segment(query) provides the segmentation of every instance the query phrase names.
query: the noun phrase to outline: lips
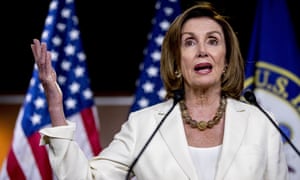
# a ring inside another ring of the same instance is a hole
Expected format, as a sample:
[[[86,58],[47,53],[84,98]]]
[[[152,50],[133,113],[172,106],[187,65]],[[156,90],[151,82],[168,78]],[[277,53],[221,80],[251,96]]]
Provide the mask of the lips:
[[[194,68],[194,70],[199,72],[204,71],[211,71],[212,67],[213,66],[209,63],[199,63],[201,64],[197,64]]]

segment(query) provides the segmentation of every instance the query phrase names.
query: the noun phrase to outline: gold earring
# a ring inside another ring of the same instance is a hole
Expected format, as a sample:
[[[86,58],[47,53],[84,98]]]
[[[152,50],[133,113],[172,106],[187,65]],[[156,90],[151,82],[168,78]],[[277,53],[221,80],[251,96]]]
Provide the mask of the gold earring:
[[[227,70],[227,66],[226,64],[223,70],[223,74],[225,74]]]
[[[182,74],[178,71],[175,71],[175,74],[176,78],[180,78]]]

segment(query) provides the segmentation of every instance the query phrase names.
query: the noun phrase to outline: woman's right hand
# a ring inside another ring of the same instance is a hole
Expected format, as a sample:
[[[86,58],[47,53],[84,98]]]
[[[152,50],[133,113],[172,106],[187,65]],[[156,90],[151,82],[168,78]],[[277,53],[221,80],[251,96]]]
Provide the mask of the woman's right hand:
[[[57,78],[56,73],[52,66],[51,59],[51,53],[47,49],[46,43],[42,42],[41,42],[37,39],[33,39],[33,44],[31,44],[31,47],[35,62],[37,66],[39,75],[39,78],[44,90],[47,100],[48,104],[48,108],[50,115],[52,126],[66,125],[67,124],[65,118],[63,110],[63,99],[62,97],[63,95],[59,86],[57,82]]]

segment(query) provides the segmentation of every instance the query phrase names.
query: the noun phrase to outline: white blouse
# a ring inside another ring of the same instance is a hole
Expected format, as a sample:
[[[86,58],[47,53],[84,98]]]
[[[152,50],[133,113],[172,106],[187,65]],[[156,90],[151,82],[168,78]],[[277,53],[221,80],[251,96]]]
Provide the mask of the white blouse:
[[[214,179],[216,172],[217,164],[222,145],[217,146],[204,148],[202,148],[189,146],[189,150],[194,163],[197,171],[198,177],[199,179],[208,180],[214,180]]]

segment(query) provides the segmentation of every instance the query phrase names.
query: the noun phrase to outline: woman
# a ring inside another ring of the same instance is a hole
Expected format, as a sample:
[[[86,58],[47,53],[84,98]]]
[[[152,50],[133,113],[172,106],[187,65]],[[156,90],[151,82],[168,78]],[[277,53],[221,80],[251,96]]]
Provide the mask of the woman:
[[[237,37],[230,25],[223,16],[217,13],[209,3],[200,3],[191,7],[178,16],[171,25],[165,37],[162,48],[161,67],[161,74],[167,93],[166,101],[130,114],[127,122],[123,124],[120,132],[116,134],[112,142],[97,156],[90,160],[86,158],[73,139],[73,132],[76,127],[75,124],[66,120],[64,114],[62,106],[62,95],[56,81],[56,76],[50,62],[51,58],[46,46],[35,39],[31,47],[39,70],[39,75],[47,97],[51,119],[53,127],[40,130],[42,135],[41,144],[49,144],[49,159],[58,179],[95,179],[124,180],[128,174],[134,175],[139,180],[160,180],[164,179],[177,180],[183,180],[187,179],[196,180],[288,180],[287,166],[280,135],[264,114],[255,107],[239,101],[242,93],[244,77],[244,62],[242,58]],[[144,146],[165,116],[164,122],[146,146]],[[177,97],[177,90],[183,90],[183,97]]]

